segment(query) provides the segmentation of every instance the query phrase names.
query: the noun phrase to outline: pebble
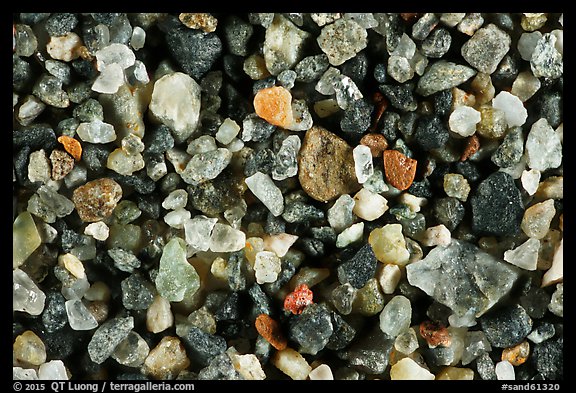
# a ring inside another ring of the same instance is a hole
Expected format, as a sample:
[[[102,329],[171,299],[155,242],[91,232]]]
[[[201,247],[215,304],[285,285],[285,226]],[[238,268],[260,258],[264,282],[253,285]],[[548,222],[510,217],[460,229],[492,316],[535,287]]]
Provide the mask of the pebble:
[[[209,218],[200,214],[184,222],[184,230],[186,243],[196,250],[201,251],[208,251],[210,246],[210,237],[215,224],[218,222],[217,218]]]
[[[222,123],[218,129],[215,136],[216,140],[221,143],[225,145],[231,143],[240,131],[240,126],[233,120],[227,117]]]
[[[472,228],[474,232],[496,235],[496,236],[519,233],[524,207],[521,199],[521,195],[514,182],[511,176],[503,172],[495,172],[482,181],[478,186],[476,191],[470,199],[472,210]]]
[[[410,328],[412,316],[412,309],[410,301],[404,295],[396,295],[387,302],[379,316],[380,324],[380,329],[387,335],[392,338],[396,338],[401,333]]]
[[[135,26],[133,29],[131,38],[130,39],[130,45],[133,49],[137,51],[143,48],[145,44],[146,38],[146,32],[143,28],[139,26]]]
[[[529,342],[525,340],[518,344],[514,346],[503,349],[501,357],[502,361],[507,361],[515,367],[524,364],[529,357],[530,353],[530,346]]]
[[[543,287],[558,283],[563,281],[563,238],[555,250],[552,265],[546,272],[542,278],[542,287]]]
[[[58,137],[58,141],[63,145],[66,152],[70,154],[76,161],[80,161],[82,152],[82,148],[80,142],[76,139],[65,135],[61,135],[63,136]]]
[[[417,93],[425,97],[429,96],[438,92],[456,87],[467,81],[476,74],[476,71],[472,68],[443,60],[439,60],[430,65],[417,83],[416,92]]]
[[[474,380],[475,374],[473,369],[467,368],[463,368],[450,366],[445,368],[436,375],[436,380]]]
[[[452,42],[452,37],[447,29],[441,28],[436,28],[422,41],[421,48],[422,54],[429,58],[440,58],[446,54],[450,49]]]
[[[327,56],[323,53],[321,54],[305,57],[293,68],[296,73],[296,81],[299,82],[310,83],[318,80],[327,69],[330,65]]]
[[[405,357],[397,362],[391,366],[390,371],[390,376],[391,380],[434,380],[435,376],[426,368],[419,364],[415,361],[409,357]]]
[[[255,95],[253,104],[257,115],[272,125],[287,128],[294,122],[292,111],[292,96],[289,90],[281,86],[275,86],[259,90]]]
[[[111,356],[115,361],[124,366],[131,367],[141,367],[144,363],[149,354],[150,350],[148,344],[138,333],[131,331],[125,339],[118,344]]]
[[[421,289],[437,301],[451,308],[457,316],[463,316],[472,309],[477,317],[486,312],[509,292],[518,277],[518,272],[513,268],[503,264],[491,255],[481,250],[474,245],[462,240],[453,239],[448,246],[438,246],[434,248],[422,259],[407,265],[406,270],[408,283]],[[468,297],[456,297],[442,291],[436,290],[447,285],[456,293],[470,293],[476,295]]]
[[[134,134],[142,139],[146,128],[143,119],[143,114],[148,109],[146,106],[150,99],[150,90],[146,89],[128,86],[128,84],[122,84],[115,94],[104,94],[100,95],[98,100],[102,106],[117,134],[120,140],[130,134]]]
[[[15,269],[22,265],[28,258],[41,244],[40,234],[32,216],[30,212],[26,211],[22,211],[15,219],[13,225],[13,268]]]
[[[134,327],[134,318],[130,316],[128,317],[119,317],[111,318],[98,327],[92,336],[88,345],[88,353],[92,361],[98,364],[101,364],[112,355],[117,345],[123,341]]]
[[[64,380],[69,380],[70,378],[67,370],[62,360],[51,360],[39,366],[38,373],[38,380],[51,380],[55,381]]]
[[[388,149],[383,152],[384,170],[387,182],[394,187],[402,191],[408,189],[412,184],[416,174],[417,164],[417,160],[408,157],[397,150]]]
[[[125,279],[121,281],[120,285],[122,294],[122,305],[128,310],[148,310],[154,300],[155,288],[149,281],[138,273],[133,273]]]
[[[524,136],[520,127],[514,127],[507,132],[502,142],[493,153],[491,157],[491,161],[501,168],[509,168],[520,162],[523,157],[524,151]]]
[[[46,362],[46,348],[42,340],[31,330],[27,330],[15,338],[13,345],[13,357],[21,364],[25,365],[38,366]]]
[[[261,172],[256,172],[255,174],[246,178],[245,182],[250,190],[269,210],[276,218],[284,212],[284,199],[281,190],[276,185],[270,176]]]
[[[414,95],[413,90],[413,84],[404,84],[396,86],[388,85],[380,85],[379,88],[380,90],[394,108],[398,109],[403,112],[414,112],[417,108],[417,101]]]
[[[45,151],[44,149],[41,149],[30,153],[28,167],[28,179],[32,182],[39,182],[46,183],[50,180],[51,176],[51,166]]]
[[[528,114],[523,102],[516,96],[506,91],[502,91],[495,96],[492,102],[493,108],[503,111],[507,123],[509,127],[522,126],[526,121]]]
[[[86,276],[84,267],[82,263],[75,255],[68,253],[58,256],[58,264],[63,267],[67,270],[75,277],[81,279],[85,278]]]
[[[526,32],[521,34],[518,40],[517,48],[520,55],[523,60],[530,62],[535,49],[538,42],[542,37],[542,33],[539,31],[534,31],[532,32]]]
[[[200,29],[206,33],[210,33],[215,31],[217,27],[218,21],[215,17],[208,13],[179,13],[178,19],[187,27],[191,29]]]
[[[221,336],[205,332],[196,326],[192,326],[187,335],[182,338],[184,344],[191,359],[193,359],[195,363],[205,366],[209,364],[211,359],[215,358],[216,356],[225,352],[227,348],[226,340]]]
[[[479,319],[481,327],[490,343],[493,347],[500,348],[506,348],[520,343],[532,330],[533,321],[522,306],[517,305],[506,306],[493,312],[486,314]]]
[[[371,247],[369,244],[365,244],[350,258],[340,264],[337,269],[338,279],[341,284],[350,283],[353,287],[358,289],[363,287],[369,280],[375,276],[377,265],[377,260]]]
[[[196,132],[199,123],[201,100],[201,88],[193,78],[186,74],[179,72],[175,72],[163,76],[155,82],[149,107],[151,114],[161,123],[168,127],[172,133],[176,143],[182,143]]]
[[[381,134],[373,133],[366,133],[361,139],[359,143],[362,145],[369,147],[372,157],[381,157],[384,150],[388,149],[388,143],[385,136]],[[373,169],[374,172],[374,166]]]
[[[174,237],[164,246],[160,260],[158,273],[155,279],[156,288],[159,295],[169,301],[173,301],[177,302],[191,298],[200,286],[200,278],[194,267],[187,261],[185,243],[181,238]]]
[[[72,200],[81,219],[85,222],[95,222],[109,217],[122,197],[122,188],[117,182],[109,178],[101,178],[86,183],[86,184],[75,189],[73,193]]]
[[[307,306],[313,303],[313,292],[311,291],[306,283],[302,283],[297,285],[295,289],[286,296],[284,300],[284,310],[291,312],[293,314],[298,315],[302,313]]]
[[[222,55],[223,47],[221,40],[215,32],[208,33],[195,29],[189,29],[183,26],[179,26],[169,30],[166,34],[166,44],[171,55],[184,72],[196,80],[200,80],[213,66]],[[197,56],[198,53],[203,53],[202,57]]]
[[[248,53],[248,44],[254,32],[253,25],[247,22],[243,19],[237,16],[231,16],[226,18],[224,28],[224,39],[229,52],[233,55],[240,56],[246,56]]]
[[[555,339],[549,339],[542,343],[535,346],[532,353],[531,361],[537,371],[542,374],[546,378],[552,380],[559,380],[563,379],[564,351],[563,352],[564,345],[562,336]]]
[[[562,162],[562,145],[558,136],[545,118],[541,118],[533,124],[527,137],[526,142],[526,153],[528,160],[528,166],[532,169],[538,170],[542,172],[551,168],[556,168],[560,166]]]
[[[535,327],[532,331],[527,337],[531,342],[535,344],[539,344],[555,336],[555,329],[553,324],[548,322],[543,322]]]
[[[279,234],[265,236],[263,239],[263,245],[264,249],[270,251],[274,252],[277,256],[281,258],[285,256],[288,252],[293,244],[298,240],[298,236],[285,233],[277,233]]]
[[[421,244],[426,247],[443,246],[448,246],[451,241],[451,233],[449,229],[443,224],[438,225],[427,228],[421,238]]]
[[[280,351],[284,350],[287,346],[287,340],[284,336],[278,322],[273,319],[267,314],[259,314],[255,321],[255,327],[259,334],[277,350]]]
[[[149,376],[153,379],[160,380],[169,380],[176,379],[181,372],[189,367],[191,362],[182,343],[179,338],[171,336],[164,336],[156,346],[151,350],[146,358],[142,367],[143,373]]]
[[[311,34],[306,31],[299,28],[287,18],[277,13],[273,18],[272,22],[266,29],[265,37],[263,45],[263,53],[267,69],[273,75],[277,75],[284,70],[291,69],[301,60],[302,60],[305,46],[311,38]]]
[[[54,149],[49,156],[52,168],[52,173],[51,178],[54,180],[61,180],[65,177],[70,173],[74,167],[74,158],[66,152],[58,149]]]
[[[444,347],[450,347],[452,344],[452,336],[450,330],[440,322],[425,320],[419,326],[419,331],[420,335],[426,342],[429,348]]]
[[[373,221],[381,217],[388,209],[388,201],[384,197],[365,188],[363,188],[353,196],[354,203],[352,210],[353,214],[362,219],[368,221]]]
[[[372,230],[369,235],[368,242],[371,245],[377,259],[383,263],[391,263],[403,266],[408,262],[410,254],[406,246],[406,242],[402,232],[402,224],[386,224],[385,226]]]
[[[413,328],[408,328],[396,336],[394,343],[394,349],[399,352],[405,355],[410,355],[419,348],[418,338],[416,332]]]
[[[293,319],[289,324],[288,329],[288,338],[297,345],[299,353],[304,354],[316,355],[320,351],[324,349],[329,340],[334,328],[331,319],[330,312],[326,306],[322,304],[309,304],[302,312],[297,319]]]
[[[414,134],[416,144],[423,150],[428,151],[442,148],[447,142],[450,136],[448,129],[445,126],[445,122],[435,115],[427,115],[419,118]]]
[[[562,54],[556,49],[557,36],[551,33],[545,33],[536,44],[530,60],[530,65],[533,75],[538,78],[556,79],[562,76],[563,72],[563,61]]]
[[[345,229],[338,235],[336,240],[336,244],[335,244],[337,248],[343,248],[349,245],[359,241],[363,238],[364,228],[364,222],[358,222]]]
[[[322,51],[327,55],[329,62],[332,66],[338,66],[342,64],[353,57],[367,46],[367,30],[355,21],[351,19],[340,18],[333,23],[323,26],[317,39],[317,42]],[[336,41],[340,44],[335,45]]]
[[[460,174],[447,173],[449,174],[444,175],[444,180],[443,185],[445,193],[449,196],[457,199],[463,202],[467,201],[471,188],[466,178]]]
[[[471,107],[462,105],[455,108],[450,115],[449,119],[449,123],[450,130],[464,137],[472,136],[476,131],[476,125],[480,122],[481,118],[480,112],[475,109]]]
[[[74,209],[74,203],[64,196],[55,191],[50,187],[43,184],[29,200],[27,210],[47,223],[54,223],[57,218],[61,218],[70,215]]]
[[[95,318],[92,314],[80,299],[72,299],[65,302],[65,306],[69,324],[72,329],[77,331],[90,330],[98,327],[98,323]]]
[[[245,233],[226,224],[216,223],[213,228],[210,240],[210,250],[214,252],[232,252],[241,250],[245,247],[246,237]]]
[[[21,269],[17,268],[13,270],[13,311],[19,311],[27,313],[31,315],[39,315],[44,311],[46,295],[44,293],[28,275],[28,274]]]
[[[63,328],[68,322],[68,318],[65,306],[65,302],[66,300],[60,292],[52,291],[46,294],[45,308],[42,313],[42,323],[48,333],[53,333]]]
[[[374,374],[380,374],[385,371],[389,364],[390,355],[394,342],[377,327],[375,327],[350,346],[339,353],[340,358],[349,362],[351,367],[362,370],[363,373]]]
[[[324,218],[324,212],[315,206],[298,201],[294,201],[287,204],[281,217],[288,223],[301,223],[312,222],[320,220]]]
[[[490,24],[475,31],[473,36],[462,46],[461,53],[465,60],[479,71],[484,73],[491,74],[495,72],[499,64],[509,50],[511,45],[511,39],[508,34],[493,24]]]
[[[19,56],[26,57],[32,56],[37,49],[38,41],[32,29],[28,25],[24,24],[15,24],[13,32],[14,36],[14,53]]]
[[[34,95],[47,105],[59,108],[66,108],[70,106],[70,101],[67,93],[62,89],[62,81],[58,78],[44,73],[37,81],[34,86],[32,91]]]
[[[541,175],[540,171],[533,169],[529,170],[523,170],[521,177],[521,182],[524,189],[530,196],[534,195],[538,189],[540,182]]]
[[[78,137],[84,142],[95,143],[100,144],[104,144],[115,141],[117,137],[114,126],[112,124],[106,123],[100,120],[95,120],[90,122],[84,122],[79,124],[76,130]]]
[[[34,96],[30,95],[25,98],[18,109],[17,115],[17,119],[19,123],[25,126],[32,124],[37,117],[45,110],[46,106],[41,100]]]
[[[313,127],[306,132],[298,158],[299,180],[303,189],[309,196],[318,201],[325,202],[335,199],[341,195],[357,191],[360,187],[356,180],[352,148],[342,139],[333,133],[321,127]],[[337,167],[333,164],[337,162]]]
[[[316,367],[309,373],[308,378],[310,380],[334,380],[334,377],[331,369],[329,365],[325,364],[321,364]]]
[[[188,162],[180,175],[184,181],[188,184],[196,185],[214,179],[223,172],[230,163],[232,159],[233,153],[226,148],[216,148],[218,149],[195,154]]]
[[[371,149],[367,146],[360,144],[353,149],[353,156],[355,164],[355,173],[359,184],[363,184],[372,176],[374,172]]]
[[[269,251],[261,251],[256,254],[253,268],[255,273],[256,283],[261,284],[274,282],[278,279],[278,275],[281,271],[281,261],[279,257],[273,252]]]
[[[125,82],[125,77],[124,70],[122,69],[120,64],[115,63],[107,66],[100,72],[99,76],[95,79],[91,89],[98,93],[111,94],[115,94],[118,90]]]
[[[46,46],[47,53],[54,59],[66,62],[72,61],[80,57],[80,49],[83,44],[82,40],[75,32],[69,32],[62,36],[51,36]]]
[[[291,135],[282,141],[282,145],[276,154],[275,160],[275,164],[272,171],[272,178],[275,180],[284,180],[288,178],[293,177],[298,173],[298,153],[301,147],[301,143],[300,138],[296,135]]]
[[[526,209],[521,224],[521,228],[524,233],[531,238],[537,239],[539,240],[544,238],[550,227],[550,225],[556,213],[553,199],[548,199],[542,202],[536,203]]]
[[[508,262],[523,269],[531,271],[536,270],[538,261],[538,252],[540,248],[540,240],[531,237],[526,241],[519,246],[512,250],[505,251],[503,259]]]
[[[228,355],[231,359],[232,363],[234,367],[242,377],[246,380],[262,380],[266,379],[266,375],[259,360],[257,356],[253,354],[247,354],[241,355],[230,350],[227,350]]]
[[[495,370],[496,376],[498,380],[514,380],[516,379],[515,375],[515,371],[513,365],[509,362],[506,360],[505,360],[498,362],[495,366]]]
[[[14,381],[25,380],[38,380],[37,371],[34,369],[28,369],[20,367],[13,366],[13,379]]]
[[[84,230],[84,234],[91,236],[95,239],[101,241],[105,241],[109,236],[109,227],[103,221],[99,221],[87,225]]]
[[[338,197],[332,206],[328,210],[327,215],[327,219],[331,227],[338,233],[342,232],[345,229],[352,225],[354,221],[354,216],[353,209],[355,205],[355,200],[348,194],[343,194]]]
[[[297,351],[289,347],[276,352],[272,356],[271,363],[278,369],[293,380],[305,380],[312,370],[312,368],[303,355]]]

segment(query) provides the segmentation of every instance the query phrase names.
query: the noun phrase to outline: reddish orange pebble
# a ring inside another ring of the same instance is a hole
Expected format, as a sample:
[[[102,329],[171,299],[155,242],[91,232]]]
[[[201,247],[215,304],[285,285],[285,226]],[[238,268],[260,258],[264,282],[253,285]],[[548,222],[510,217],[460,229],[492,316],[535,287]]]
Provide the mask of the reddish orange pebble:
[[[267,314],[259,314],[255,321],[255,326],[258,333],[276,349],[280,351],[287,347],[287,340],[281,332],[279,324]]]
[[[73,156],[76,161],[78,161],[81,159],[82,149],[80,142],[76,139],[65,135],[61,135],[63,136],[58,137],[58,142],[60,142],[68,153]]]
[[[480,142],[478,136],[474,135],[472,135],[467,139],[467,143],[465,148],[460,158],[462,162],[466,160],[472,155],[478,151],[480,147]]]
[[[301,314],[306,306],[313,303],[313,293],[306,284],[301,284],[295,288],[295,290],[287,295],[284,302],[284,309],[293,313],[294,314]]]
[[[416,172],[417,161],[408,157],[396,150],[385,150],[383,154],[384,166],[386,179],[390,184],[399,190],[403,191],[410,187],[414,180]]]
[[[451,338],[449,332],[446,327],[439,323],[431,321],[425,321],[421,323],[419,328],[420,334],[427,342],[431,347],[435,347],[440,346],[447,347],[451,345]]]
[[[291,102],[292,100],[292,95],[288,90],[280,86],[273,86],[273,87],[261,89],[255,95],[253,103],[256,114],[268,122],[274,125],[285,128],[291,124],[293,119]]]

